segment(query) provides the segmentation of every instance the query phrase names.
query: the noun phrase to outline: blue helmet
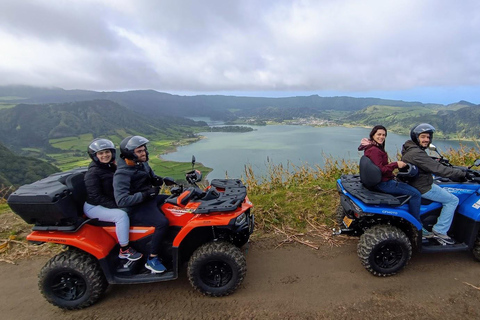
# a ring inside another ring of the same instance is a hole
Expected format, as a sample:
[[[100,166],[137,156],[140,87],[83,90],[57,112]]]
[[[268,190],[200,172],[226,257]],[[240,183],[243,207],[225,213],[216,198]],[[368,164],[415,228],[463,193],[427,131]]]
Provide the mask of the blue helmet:
[[[407,164],[404,168],[399,169],[399,172],[396,174],[401,178],[407,178],[405,179],[413,178],[417,176],[419,172],[418,166],[408,163]]]

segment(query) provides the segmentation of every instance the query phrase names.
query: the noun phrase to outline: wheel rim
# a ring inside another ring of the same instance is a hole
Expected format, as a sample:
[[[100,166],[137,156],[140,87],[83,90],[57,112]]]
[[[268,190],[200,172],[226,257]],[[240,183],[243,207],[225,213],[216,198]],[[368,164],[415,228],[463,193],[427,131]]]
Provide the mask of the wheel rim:
[[[403,259],[404,255],[404,251],[401,245],[397,243],[386,243],[381,245],[375,253],[374,257],[374,261],[376,265],[383,269],[390,269],[396,267]]]
[[[203,282],[207,285],[211,287],[220,287],[224,286],[229,283],[233,276],[233,272],[232,268],[228,263],[221,261],[210,261],[203,266],[200,271],[200,276]]]
[[[85,280],[80,276],[74,273],[70,272],[63,272],[58,274],[52,279],[50,287],[53,294],[58,297],[64,300],[71,301],[76,300],[80,298],[85,294],[87,287]]]

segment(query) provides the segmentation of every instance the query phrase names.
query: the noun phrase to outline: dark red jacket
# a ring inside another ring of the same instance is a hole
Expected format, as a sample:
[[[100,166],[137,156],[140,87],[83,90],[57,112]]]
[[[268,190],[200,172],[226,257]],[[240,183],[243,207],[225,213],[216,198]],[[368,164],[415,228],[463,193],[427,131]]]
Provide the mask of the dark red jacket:
[[[381,181],[384,182],[392,179],[396,176],[392,173],[398,166],[397,162],[393,162],[389,163],[388,160],[388,154],[382,149],[375,145],[369,145],[364,151],[364,155],[371,159],[374,164],[380,168],[382,173],[382,177]]]

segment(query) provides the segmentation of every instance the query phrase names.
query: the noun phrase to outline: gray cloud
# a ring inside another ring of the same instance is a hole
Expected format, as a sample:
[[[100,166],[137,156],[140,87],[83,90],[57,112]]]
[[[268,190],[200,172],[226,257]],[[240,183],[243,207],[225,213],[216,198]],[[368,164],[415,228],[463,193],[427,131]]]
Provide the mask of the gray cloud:
[[[364,92],[413,90],[436,87],[479,87],[480,81],[480,3],[474,0],[455,2],[444,0],[415,1],[411,0],[383,1],[378,0],[310,1],[226,1],[218,0],[196,1],[191,0],[163,1],[92,0],[76,1],[21,1],[7,0],[0,3],[0,85],[16,83],[56,86],[70,89],[117,90],[151,88],[161,91],[313,91]]]

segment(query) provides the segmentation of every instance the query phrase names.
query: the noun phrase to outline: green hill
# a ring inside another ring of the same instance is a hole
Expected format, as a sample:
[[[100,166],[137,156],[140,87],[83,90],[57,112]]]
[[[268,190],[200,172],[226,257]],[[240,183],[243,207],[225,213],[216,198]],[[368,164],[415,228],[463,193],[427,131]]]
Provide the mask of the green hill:
[[[313,116],[321,114],[326,110],[330,110],[354,112],[372,105],[400,106],[402,107],[423,106],[421,102],[408,102],[397,100],[391,100],[375,98],[331,97],[321,97],[317,95],[279,98],[251,97],[245,97],[214,95],[180,96],[149,90],[140,90],[121,92],[100,92],[84,90],[65,90],[58,88],[40,88],[24,86],[0,86],[0,97],[8,97],[8,103],[25,103],[34,104],[63,103],[73,101],[82,101],[98,99],[105,99],[113,101],[127,108],[148,116],[159,117],[166,115],[185,117],[196,117],[200,116],[229,121],[241,117],[264,117],[285,119],[297,116]]]
[[[54,104],[33,105],[29,104],[22,104],[6,109],[0,109],[0,140],[8,146],[17,150],[28,148],[39,148],[44,151],[53,151],[52,139],[57,139],[80,136],[84,134],[90,134],[94,137],[108,136],[115,140],[119,141],[128,135],[140,134],[149,137],[155,137],[159,139],[177,139],[192,135],[192,127],[205,127],[206,123],[201,123],[186,119],[166,116],[162,118],[152,118],[146,117],[108,100],[95,100],[93,101],[85,101]]]
[[[56,167],[46,162],[34,158],[17,156],[0,143],[0,161],[2,164],[0,167],[0,187],[2,186],[19,185],[27,183],[31,183],[37,180],[59,171]]]
[[[344,118],[343,121],[347,123],[366,126],[373,126],[379,124],[383,125],[393,132],[408,135],[411,128],[417,124],[424,122],[432,124],[437,130],[436,135],[447,139],[468,138],[466,139],[480,138],[480,106],[462,101],[458,103],[442,107],[435,106],[413,107],[403,108],[405,107],[379,106],[375,105],[356,112]]]

